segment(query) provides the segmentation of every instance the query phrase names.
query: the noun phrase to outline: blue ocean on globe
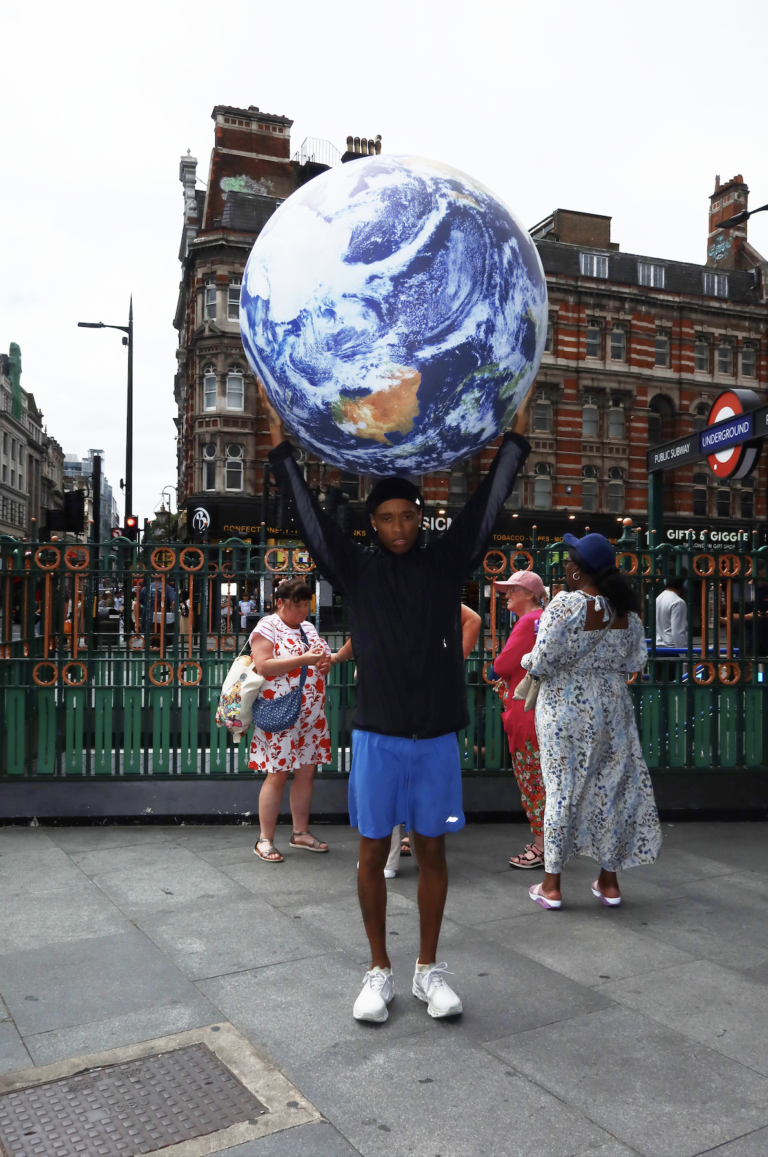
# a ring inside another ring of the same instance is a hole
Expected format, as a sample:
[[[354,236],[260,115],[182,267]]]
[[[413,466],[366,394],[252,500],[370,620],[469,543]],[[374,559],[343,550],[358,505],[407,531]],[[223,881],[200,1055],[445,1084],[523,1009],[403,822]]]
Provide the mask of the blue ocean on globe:
[[[289,197],[271,217],[252,248],[243,279],[240,316],[244,352],[289,431],[304,447],[341,469],[370,475],[419,474],[442,469],[480,449],[509,426],[536,373],[545,344],[548,312],[545,273],[529,234],[508,207],[478,181],[446,165],[418,156],[376,156],[356,159],[319,175]]]

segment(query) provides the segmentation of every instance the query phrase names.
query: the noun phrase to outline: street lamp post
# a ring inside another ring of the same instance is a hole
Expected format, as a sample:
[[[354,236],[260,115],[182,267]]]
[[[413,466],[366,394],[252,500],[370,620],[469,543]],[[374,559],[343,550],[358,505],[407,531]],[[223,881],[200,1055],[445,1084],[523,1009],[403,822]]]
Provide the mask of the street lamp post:
[[[133,514],[132,483],[133,435],[133,313],[131,296],[129,308],[128,326],[111,325],[100,322],[96,323],[79,322],[78,326],[82,328],[112,328],[120,331],[127,335],[123,340],[123,344],[127,345],[128,353],[126,446],[125,489],[125,518]]]
[[[753,215],[756,213],[768,210],[768,204],[767,204],[750,211],[744,210],[718,223],[716,229],[728,229],[744,223]]]

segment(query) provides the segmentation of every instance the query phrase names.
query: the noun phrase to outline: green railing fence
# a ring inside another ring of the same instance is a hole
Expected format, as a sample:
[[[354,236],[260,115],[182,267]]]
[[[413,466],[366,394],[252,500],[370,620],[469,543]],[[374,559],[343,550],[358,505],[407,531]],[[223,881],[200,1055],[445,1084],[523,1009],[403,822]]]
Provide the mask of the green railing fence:
[[[251,545],[236,539],[213,545],[142,546],[121,538],[104,544],[41,543],[0,540],[0,780],[160,777],[255,777],[248,767],[249,735],[236,746],[214,720],[221,682],[267,602],[274,579],[302,574],[314,585],[314,565],[305,548]],[[711,550],[706,539],[648,548],[627,525],[619,543],[620,563],[639,590],[649,644],[649,668],[629,680],[646,760],[653,770],[718,771],[766,768],[766,726],[763,706],[768,668],[768,547],[744,546],[730,552]],[[536,569],[554,594],[563,587],[564,544],[536,545],[528,552],[514,546],[487,552],[483,567],[466,586],[466,597],[478,610],[485,624],[477,648],[466,664],[470,726],[459,736],[466,774],[512,774],[498,695],[488,680],[490,660],[509,635],[509,615],[491,582],[515,569]],[[354,688],[353,663],[336,665],[330,672],[326,705],[334,758],[319,774],[348,773]],[[655,643],[655,599],[669,574],[687,572],[688,646],[683,654],[657,650]],[[346,637],[343,605],[324,609],[319,598],[313,612],[318,629],[336,650]],[[238,604],[243,595],[252,597],[258,612],[243,626]],[[124,599],[121,615],[104,606],[108,592]]]

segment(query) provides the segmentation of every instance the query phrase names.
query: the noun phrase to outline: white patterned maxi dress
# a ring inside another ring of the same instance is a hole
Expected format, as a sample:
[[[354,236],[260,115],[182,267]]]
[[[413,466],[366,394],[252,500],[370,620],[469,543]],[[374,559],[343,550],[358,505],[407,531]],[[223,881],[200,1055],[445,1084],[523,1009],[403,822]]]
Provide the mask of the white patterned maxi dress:
[[[626,675],[643,669],[647,661],[647,646],[640,617],[630,612],[627,629],[584,631],[588,598],[580,592],[560,592],[542,614],[536,645],[521,665],[541,680],[535,718],[546,797],[544,828],[546,872],[559,873],[566,862],[575,855],[587,855],[597,860],[605,870],[616,871],[655,861],[660,851],[661,832],[649,773],[642,754],[632,703],[626,684]]]

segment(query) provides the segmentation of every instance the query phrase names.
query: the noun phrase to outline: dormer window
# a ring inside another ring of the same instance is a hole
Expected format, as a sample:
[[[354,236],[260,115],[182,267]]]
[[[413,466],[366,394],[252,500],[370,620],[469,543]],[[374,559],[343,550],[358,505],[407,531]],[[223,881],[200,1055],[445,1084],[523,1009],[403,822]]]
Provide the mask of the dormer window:
[[[603,279],[608,279],[608,256],[592,253],[582,252],[580,255],[580,271],[582,276]]]

